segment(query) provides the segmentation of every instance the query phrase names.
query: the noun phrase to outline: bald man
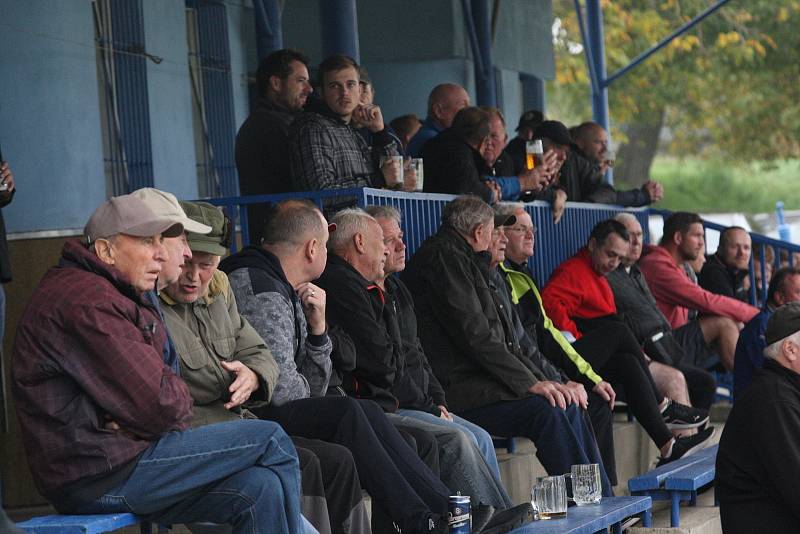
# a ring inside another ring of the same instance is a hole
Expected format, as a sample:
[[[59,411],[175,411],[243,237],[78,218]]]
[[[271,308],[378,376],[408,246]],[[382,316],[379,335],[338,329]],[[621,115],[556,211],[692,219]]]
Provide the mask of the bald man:
[[[421,128],[408,144],[407,152],[412,157],[421,157],[424,144],[445,129],[450,127],[456,114],[463,108],[470,106],[470,97],[464,88],[457,84],[446,83],[435,86],[429,95],[427,116],[423,123]]]

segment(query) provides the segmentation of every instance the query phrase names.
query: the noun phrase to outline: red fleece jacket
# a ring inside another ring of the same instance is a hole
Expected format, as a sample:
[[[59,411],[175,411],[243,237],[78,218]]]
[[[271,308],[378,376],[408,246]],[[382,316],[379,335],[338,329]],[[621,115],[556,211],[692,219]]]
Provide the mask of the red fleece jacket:
[[[546,312],[557,328],[571,332],[578,340],[582,335],[572,317],[590,319],[615,314],[617,311],[612,290],[605,276],[597,274],[592,267],[589,253],[586,248],[582,248],[575,255],[558,266],[542,292],[543,304]]]

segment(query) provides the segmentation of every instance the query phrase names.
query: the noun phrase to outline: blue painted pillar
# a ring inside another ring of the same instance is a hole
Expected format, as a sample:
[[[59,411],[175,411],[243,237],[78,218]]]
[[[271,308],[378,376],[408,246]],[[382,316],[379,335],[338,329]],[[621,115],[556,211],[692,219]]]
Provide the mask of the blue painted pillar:
[[[278,0],[253,0],[256,22],[256,37],[257,53],[259,62],[273,52],[283,48],[281,10]]]
[[[609,134],[609,143],[610,141],[608,91],[606,83],[606,75],[603,16],[600,0],[587,0],[586,4],[587,22],[587,29],[591,58],[597,78],[597,87],[592,86],[592,104],[594,121],[601,125]],[[608,184],[613,184],[613,169],[608,169],[605,179]]]
[[[319,0],[322,32],[322,58],[335,54],[343,54],[352,57],[356,62],[360,62],[359,43],[356,4],[356,0]]]
[[[475,30],[479,55],[473,54],[475,58],[475,75],[477,99],[477,105],[497,106],[497,99],[495,75],[492,58],[491,9],[490,0],[471,0],[471,9]]]
[[[546,100],[545,83],[543,79],[532,75],[524,74],[520,74],[520,78],[522,85],[523,107],[525,111],[535,109],[544,112],[546,111]]]

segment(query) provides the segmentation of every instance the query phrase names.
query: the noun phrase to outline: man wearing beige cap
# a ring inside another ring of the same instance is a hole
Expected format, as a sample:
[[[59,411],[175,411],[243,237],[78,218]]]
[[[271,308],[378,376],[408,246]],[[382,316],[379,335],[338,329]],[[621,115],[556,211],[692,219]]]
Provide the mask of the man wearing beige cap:
[[[157,309],[142,296],[154,288],[167,256],[164,239],[183,234],[181,219],[155,213],[139,198],[127,194],[105,201],[90,218],[84,230],[85,241],[74,239],[66,241],[58,267],[50,268],[34,292],[18,327],[12,362],[12,390],[33,477],[39,490],[60,512],[85,514],[131,512],[160,523],[209,522],[232,525],[235,533],[301,532],[298,460],[290,440],[276,424],[262,421],[238,421],[186,431],[192,414],[187,384],[164,363],[162,352],[167,333]]]
[[[764,366],[756,372],[752,383],[736,401],[727,421],[720,441],[716,467],[716,494],[719,499],[722,528],[725,533],[749,533],[753,532],[796,533],[800,527],[800,504],[797,498],[797,484],[800,479],[800,446],[797,439],[800,434],[800,303],[790,303],[779,307],[769,319],[765,333]]]

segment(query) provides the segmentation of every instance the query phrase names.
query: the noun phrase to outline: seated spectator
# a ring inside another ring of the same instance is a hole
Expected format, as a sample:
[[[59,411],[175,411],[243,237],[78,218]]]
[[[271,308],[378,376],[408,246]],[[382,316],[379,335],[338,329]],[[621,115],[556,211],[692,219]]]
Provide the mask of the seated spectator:
[[[381,156],[398,156],[398,148],[385,126],[380,108],[375,105],[361,105],[360,100],[361,93],[357,63],[349,57],[334,54],[320,64],[318,71],[322,105],[318,112],[305,112],[290,126],[289,135],[293,187],[295,191],[304,191],[373,186],[393,183],[398,169],[392,166],[383,169],[379,168]],[[373,134],[373,144],[371,148],[349,124],[354,117]]]
[[[402,115],[390,121],[390,126],[395,132],[401,140],[403,156],[409,157],[410,155],[408,148],[410,141],[422,127],[422,123],[416,115],[412,113],[413,114]]]
[[[555,177],[545,188],[534,195],[532,199],[550,202],[554,223],[559,222],[565,210],[568,194],[562,180],[563,167],[570,153],[571,141],[567,127],[557,121],[543,121],[536,128],[533,135],[534,139],[541,139],[545,152],[553,151],[556,155],[555,161],[550,167]]]
[[[556,327],[571,334],[576,340],[573,346],[584,358],[616,388],[623,387],[630,408],[661,453],[661,463],[672,461],[700,449],[713,434],[713,428],[708,428],[693,436],[674,438],[669,428],[685,429],[702,427],[708,420],[708,413],[676,403],[659,394],[641,349],[630,329],[618,318],[614,297],[606,276],[618,267],[620,260],[628,254],[629,238],[627,231],[621,223],[608,219],[594,226],[586,246],[556,268],[542,293],[544,308]]]
[[[318,209],[308,201],[288,200],[276,205],[267,221],[261,246],[251,246],[224,260],[219,266],[227,273],[241,313],[258,332],[274,356],[279,368],[278,382],[270,404],[255,411],[259,416],[277,421],[291,434],[338,443],[348,448],[353,454],[361,483],[372,497],[373,511],[379,510],[389,516],[406,532],[444,532],[449,491],[421,461],[406,443],[374,401],[343,396],[325,396],[332,373],[331,353],[333,346],[325,317],[327,302],[326,292],[312,282],[323,272],[327,258],[328,224]]]
[[[209,235],[188,232],[189,254],[171,254],[167,262],[179,266],[180,276],[167,281],[160,295],[168,330],[175,341],[180,359],[181,375],[187,383],[194,402],[193,427],[219,422],[256,418],[249,408],[255,408],[268,403],[275,389],[279,373],[275,361],[261,338],[247,321],[240,316],[227,277],[216,269],[222,255],[226,254],[231,236],[231,223],[218,208],[206,203],[181,203],[194,223],[209,223],[211,230]],[[370,533],[368,514],[362,501],[361,488],[352,455],[346,448],[322,441],[293,437],[300,461],[303,513],[320,532],[349,533]]]
[[[639,266],[660,309],[671,325],[677,339],[684,349],[688,358],[687,363],[702,366],[712,355],[713,346],[723,366],[728,370],[732,370],[735,349],[739,334],[738,322],[747,322],[758,313],[758,309],[733,298],[717,295],[703,289],[691,281],[683,269],[684,263],[697,260],[704,250],[704,230],[701,218],[696,213],[676,212],[669,216],[664,223],[664,232],[659,246],[645,246]],[[699,311],[702,315],[690,322],[688,318],[690,308]]]
[[[457,84],[445,83],[436,86],[429,94],[427,115],[420,129],[409,141],[407,151],[411,157],[422,157],[423,148],[427,141],[436,136],[444,130],[451,127],[454,117],[461,109],[470,106],[470,97],[464,88]]]
[[[402,277],[414,297],[420,339],[434,371],[447,396],[449,408],[495,435],[507,437],[524,436],[536,443],[537,456],[549,474],[566,473],[576,463],[602,463],[593,434],[579,406],[567,403],[562,385],[549,381],[535,365],[519,351],[503,329],[498,310],[484,276],[491,258],[487,251],[492,241],[494,214],[488,205],[476,197],[464,196],[449,202],[444,209],[441,226],[435,235],[427,239],[409,262]],[[601,468],[604,495],[610,495],[610,487],[605,470]]]
[[[649,365],[651,373],[661,393],[683,404],[695,406],[708,411],[716,395],[716,381],[710,373],[692,364],[686,363],[685,351],[674,337],[670,324],[658,308],[647,283],[637,264],[643,248],[643,230],[638,220],[632,214],[623,212],[614,217],[624,225],[630,237],[629,253],[621,259],[619,267],[606,275],[612,290],[618,312],[648,356],[654,360]],[[664,365],[673,373],[666,375]],[[676,373],[672,368],[680,370]]]
[[[328,322],[341,327],[355,345],[355,367],[350,375],[357,381],[356,395],[366,396],[373,392],[385,399],[381,404],[391,420],[431,433],[436,437],[440,452],[440,473],[442,480],[449,489],[471,496],[476,512],[481,504],[500,509],[508,508],[512,503],[499,480],[499,467],[494,474],[478,447],[473,431],[490,444],[491,438],[480,428],[447,424],[440,416],[448,414],[444,392],[430,372],[424,353],[418,348],[415,328],[411,331],[412,339],[405,339],[401,333],[403,320],[399,317],[398,308],[406,305],[413,312],[410,302],[403,303],[399,294],[406,289],[393,280],[385,281],[389,269],[397,272],[404,261],[404,249],[389,250],[380,224],[363,210],[352,209],[339,212],[331,221],[338,226],[329,243],[330,254],[325,270],[317,282],[331,298],[327,310]]]
[[[535,129],[545,120],[544,115],[540,110],[528,110],[522,114],[516,127],[517,137],[510,141],[506,147],[506,151],[511,158],[513,165],[513,174],[518,175],[522,173],[526,168],[526,143],[535,139],[534,134]]]
[[[565,188],[569,200],[573,201],[612,204],[624,206],[642,206],[657,202],[663,197],[663,186],[657,182],[649,181],[645,182],[640,189],[633,189],[626,191],[618,191],[603,179],[607,165],[605,161],[607,142],[607,133],[598,123],[586,122],[577,127],[575,141],[585,152],[573,149],[564,164],[561,177],[561,184]]]
[[[718,250],[713,254],[707,256],[707,261],[698,274],[698,282],[701,287],[713,293],[733,298],[749,303],[749,267],[751,255],[751,238],[749,234],[744,228],[734,226],[727,228],[720,233]]]
[[[800,475],[800,452],[797,446],[797,436],[800,430],[800,305],[792,302],[777,309],[768,322],[765,335],[764,367],[756,372],[752,384],[735,403],[723,430],[716,462],[716,490],[720,503],[720,512],[723,532],[733,534],[758,532],[787,533],[796,532],[800,517],[800,506],[796,497],[797,480]]]
[[[738,399],[749,386],[757,369],[763,368],[764,358],[764,350],[766,346],[765,335],[768,321],[776,309],[786,304],[800,301],[800,269],[791,267],[783,267],[777,271],[771,279],[768,291],[767,302],[757,315],[752,318],[741,331],[736,346],[734,361],[734,401]]]
[[[163,350],[168,336],[158,311],[143,295],[153,290],[167,255],[163,239],[180,235],[184,229],[178,220],[158,217],[137,197],[126,195],[106,200],[90,218],[84,230],[85,241],[67,240],[59,265],[46,272],[19,323],[12,362],[12,390],[33,477],[41,493],[62,513],[82,514],[133,513],[159,523],[209,522],[234,525],[234,532],[302,532],[299,469],[294,446],[278,424],[265,421],[234,421],[188,430],[192,402],[186,383],[165,364]],[[243,498],[231,499],[232,492]]]
[[[302,111],[308,97],[313,90],[309,78],[307,57],[295,50],[283,49],[272,53],[261,61],[256,76],[258,97],[250,114],[237,133],[235,148],[235,156],[241,195],[259,195],[289,192],[294,190],[291,178],[288,131],[291,124]],[[249,240],[255,243],[260,234],[266,207],[261,205],[248,205]]]
[[[501,189],[502,200],[516,200],[524,192],[538,191],[548,184],[553,175],[548,168],[555,164],[556,154],[552,150],[544,155],[542,168],[529,170],[525,169],[517,177],[513,171],[513,163],[504,150],[507,139],[505,120],[502,113],[498,108],[486,106],[480,108],[489,114],[489,136],[481,152],[483,163],[481,170],[484,180],[497,182]]]

